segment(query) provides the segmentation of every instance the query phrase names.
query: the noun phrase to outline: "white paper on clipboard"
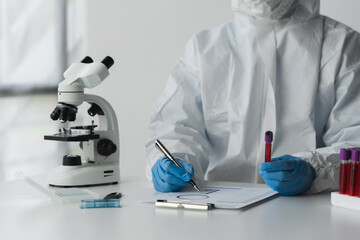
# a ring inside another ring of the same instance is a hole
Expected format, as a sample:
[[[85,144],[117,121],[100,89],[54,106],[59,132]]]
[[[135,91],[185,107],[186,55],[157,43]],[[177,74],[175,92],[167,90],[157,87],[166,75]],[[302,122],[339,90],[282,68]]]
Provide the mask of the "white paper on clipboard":
[[[181,202],[185,203],[206,204],[214,204],[215,208],[230,209],[239,209],[250,205],[257,202],[278,194],[278,193],[267,187],[231,186],[223,186],[203,185],[205,186],[200,186],[201,192],[196,191],[192,186],[186,186],[179,192],[163,193],[157,192],[151,197],[150,197],[144,201],[149,202],[155,202],[158,200],[166,200],[170,202]]]

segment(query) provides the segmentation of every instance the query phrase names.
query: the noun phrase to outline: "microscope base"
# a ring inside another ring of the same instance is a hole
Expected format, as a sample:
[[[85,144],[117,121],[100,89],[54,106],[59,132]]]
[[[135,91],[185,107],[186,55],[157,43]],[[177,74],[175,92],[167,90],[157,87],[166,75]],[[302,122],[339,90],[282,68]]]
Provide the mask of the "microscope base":
[[[48,182],[50,186],[61,187],[84,187],[101,185],[110,184],[116,184],[120,180],[119,165],[118,163],[114,163],[92,164],[89,163],[78,166],[59,166],[52,170],[48,175]]]

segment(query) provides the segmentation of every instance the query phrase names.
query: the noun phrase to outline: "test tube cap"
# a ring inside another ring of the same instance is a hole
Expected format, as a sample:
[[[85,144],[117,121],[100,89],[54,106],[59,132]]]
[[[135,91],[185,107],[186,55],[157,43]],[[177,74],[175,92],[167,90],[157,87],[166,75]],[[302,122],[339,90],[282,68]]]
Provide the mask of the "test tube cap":
[[[350,158],[350,151],[346,149],[341,149],[340,152],[340,159],[343,160],[349,160]]]
[[[360,161],[360,151],[355,149],[352,149],[351,152],[351,160],[354,161]]]
[[[271,131],[266,131],[265,136],[265,142],[267,143],[271,143],[273,140],[273,132]]]

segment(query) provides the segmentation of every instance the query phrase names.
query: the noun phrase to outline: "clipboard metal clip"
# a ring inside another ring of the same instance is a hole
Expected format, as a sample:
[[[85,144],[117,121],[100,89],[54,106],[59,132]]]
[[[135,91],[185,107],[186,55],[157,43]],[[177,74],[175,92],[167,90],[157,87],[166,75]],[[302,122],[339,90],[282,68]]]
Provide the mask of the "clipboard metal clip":
[[[197,210],[210,210],[215,208],[215,205],[210,203],[202,203],[184,202],[179,202],[163,200],[158,200],[155,202],[155,206],[160,207],[175,208],[179,208]]]

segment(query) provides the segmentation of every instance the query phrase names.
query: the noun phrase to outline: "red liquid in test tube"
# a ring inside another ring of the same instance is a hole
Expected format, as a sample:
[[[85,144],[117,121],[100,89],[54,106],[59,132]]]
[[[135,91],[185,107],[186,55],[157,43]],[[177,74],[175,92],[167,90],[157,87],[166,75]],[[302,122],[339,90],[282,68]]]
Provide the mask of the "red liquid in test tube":
[[[359,194],[359,170],[360,152],[357,150],[353,149],[352,151],[351,149],[351,156],[350,171],[349,190],[349,195],[352,196],[358,196]]]
[[[355,175],[355,185],[354,196],[360,197],[360,163],[358,160]]]
[[[267,131],[265,134],[265,162],[270,162],[271,160],[271,150],[272,144],[271,144],[273,140],[273,133],[271,131]]]
[[[341,194],[347,194],[349,189],[349,177],[350,173],[349,170],[350,162],[349,164],[350,155],[350,151],[346,149],[341,149],[340,152],[340,169],[339,184],[339,188],[338,192]]]
[[[355,191],[355,196],[360,197],[360,156],[359,158],[359,162],[358,160],[357,165],[355,173],[355,181],[354,179],[355,184],[355,188],[354,193]],[[360,151],[360,148],[356,148],[354,149]]]

